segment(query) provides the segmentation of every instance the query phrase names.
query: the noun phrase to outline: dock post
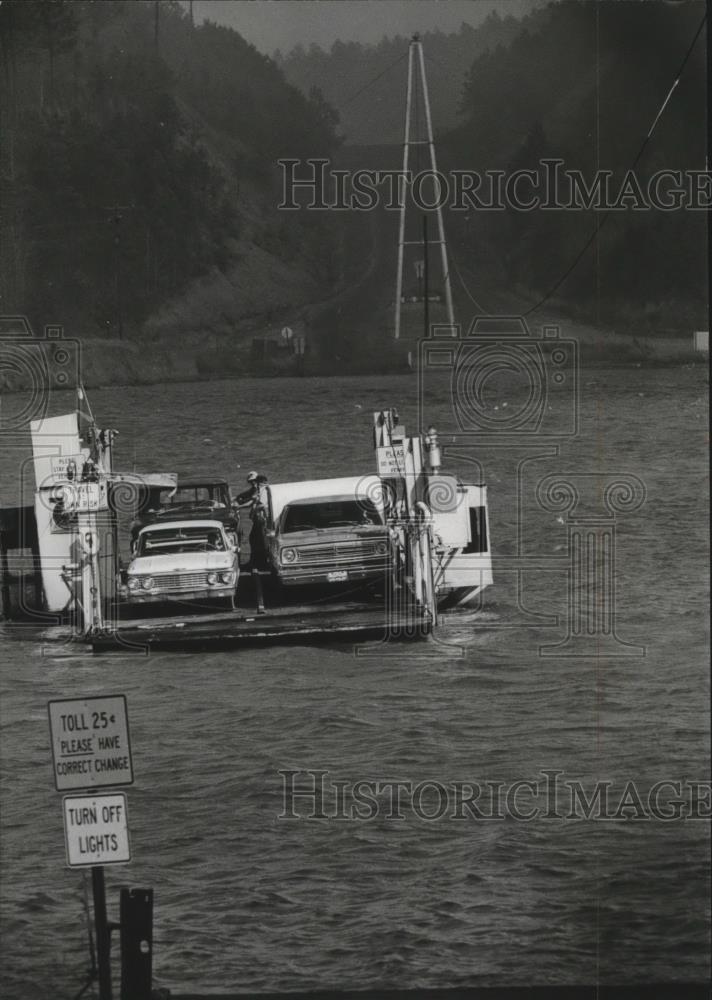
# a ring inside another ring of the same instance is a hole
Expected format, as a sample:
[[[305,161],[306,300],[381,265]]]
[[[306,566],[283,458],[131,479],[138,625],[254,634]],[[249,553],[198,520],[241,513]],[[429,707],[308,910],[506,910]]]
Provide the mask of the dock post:
[[[38,551],[33,550],[33,596],[34,610],[39,611],[43,610],[44,604],[44,593],[42,583],[42,572],[40,556]]]
[[[97,949],[97,958],[100,1000],[112,1000],[111,970],[110,963],[110,930],[107,918],[104,872],[103,866],[92,866],[92,879],[94,914]]]
[[[11,616],[11,596],[9,574],[8,554],[4,539],[4,535],[0,534],[0,582],[2,598],[2,614],[8,620]]]
[[[434,583],[432,548],[433,543],[431,517],[430,510],[423,501],[416,502],[414,524],[411,539],[411,557],[413,568],[413,575],[416,598],[419,604],[429,613],[431,626],[436,626],[438,622],[437,600]]]
[[[77,524],[80,547],[83,551],[81,580],[82,590],[82,599],[81,603],[83,619],[83,630],[85,634],[97,631],[103,626],[101,585],[99,561],[98,556],[98,543],[99,539],[95,514],[82,512],[78,515]]]
[[[432,524],[427,520],[423,520],[420,527],[419,540],[422,564],[423,592],[423,603],[430,615],[432,627],[438,626],[438,614],[437,599],[434,582],[433,559],[432,551],[433,545],[433,537]]]
[[[265,614],[265,609],[263,591],[260,572],[257,568],[252,568],[252,576],[255,592],[257,611],[258,614]]]
[[[121,1000],[151,1000],[153,939],[153,889],[120,889],[121,989]]]

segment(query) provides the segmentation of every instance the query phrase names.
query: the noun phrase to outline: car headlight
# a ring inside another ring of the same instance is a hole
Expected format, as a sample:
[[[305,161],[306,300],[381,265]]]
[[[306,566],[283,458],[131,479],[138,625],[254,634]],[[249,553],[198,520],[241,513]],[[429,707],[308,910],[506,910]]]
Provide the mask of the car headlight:
[[[232,571],[224,571],[219,574],[219,578],[221,583],[231,585],[235,583],[235,573]]]
[[[142,579],[141,584],[143,589],[147,590],[151,589],[154,585],[154,581],[152,577],[149,576]]]
[[[287,564],[295,562],[297,558],[297,551],[293,548],[283,548],[280,553],[281,562]]]
[[[127,582],[127,586],[129,590],[133,591],[139,588],[141,582],[139,578],[134,576],[129,576]]]
[[[376,546],[376,553],[380,555],[386,554],[388,550],[388,545],[386,541],[379,541]]]
[[[210,585],[215,585],[218,581],[218,574],[214,572],[207,573],[207,583]]]

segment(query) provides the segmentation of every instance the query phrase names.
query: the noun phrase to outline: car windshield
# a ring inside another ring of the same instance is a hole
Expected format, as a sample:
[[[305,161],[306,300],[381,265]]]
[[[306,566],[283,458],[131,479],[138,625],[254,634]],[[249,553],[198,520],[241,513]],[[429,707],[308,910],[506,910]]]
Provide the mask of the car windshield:
[[[192,552],[225,551],[226,547],[221,531],[214,529],[183,527],[181,528],[168,528],[143,532],[139,537],[138,556]]]
[[[206,505],[214,506],[220,504],[227,506],[228,500],[225,494],[227,490],[220,484],[200,485],[188,487],[180,487],[173,493],[168,489],[157,491],[153,494],[149,503],[149,509],[155,510],[166,507],[184,507]]]
[[[282,533],[287,533],[305,530],[358,526],[383,525],[383,520],[381,514],[372,502],[366,498],[360,499],[343,498],[334,500],[306,502],[287,506],[282,517]]]

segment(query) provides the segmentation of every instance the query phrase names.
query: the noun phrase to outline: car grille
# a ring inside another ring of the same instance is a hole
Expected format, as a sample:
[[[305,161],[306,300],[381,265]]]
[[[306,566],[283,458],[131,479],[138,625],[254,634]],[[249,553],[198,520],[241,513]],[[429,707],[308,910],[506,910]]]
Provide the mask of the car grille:
[[[189,573],[160,575],[154,576],[154,586],[159,589],[165,591],[179,591],[199,589],[205,589],[207,585],[206,573]]]
[[[319,544],[297,547],[298,559],[291,565],[304,566],[314,566],[338,564],[339,568],[365,561],[372,563],[386,560],[388,554],[377,552],[377,546],[381,544],[380,538],[378,541],[350,542],[331,544]]]

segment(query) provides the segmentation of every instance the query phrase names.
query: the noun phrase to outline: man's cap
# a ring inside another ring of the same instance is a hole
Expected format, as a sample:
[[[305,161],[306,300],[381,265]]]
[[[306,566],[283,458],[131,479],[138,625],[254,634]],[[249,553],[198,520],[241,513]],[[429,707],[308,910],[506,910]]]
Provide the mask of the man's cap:
[[[246,477],[248,482],[256,480],[258,477],[258,473],[255,471],[250,471]]]

